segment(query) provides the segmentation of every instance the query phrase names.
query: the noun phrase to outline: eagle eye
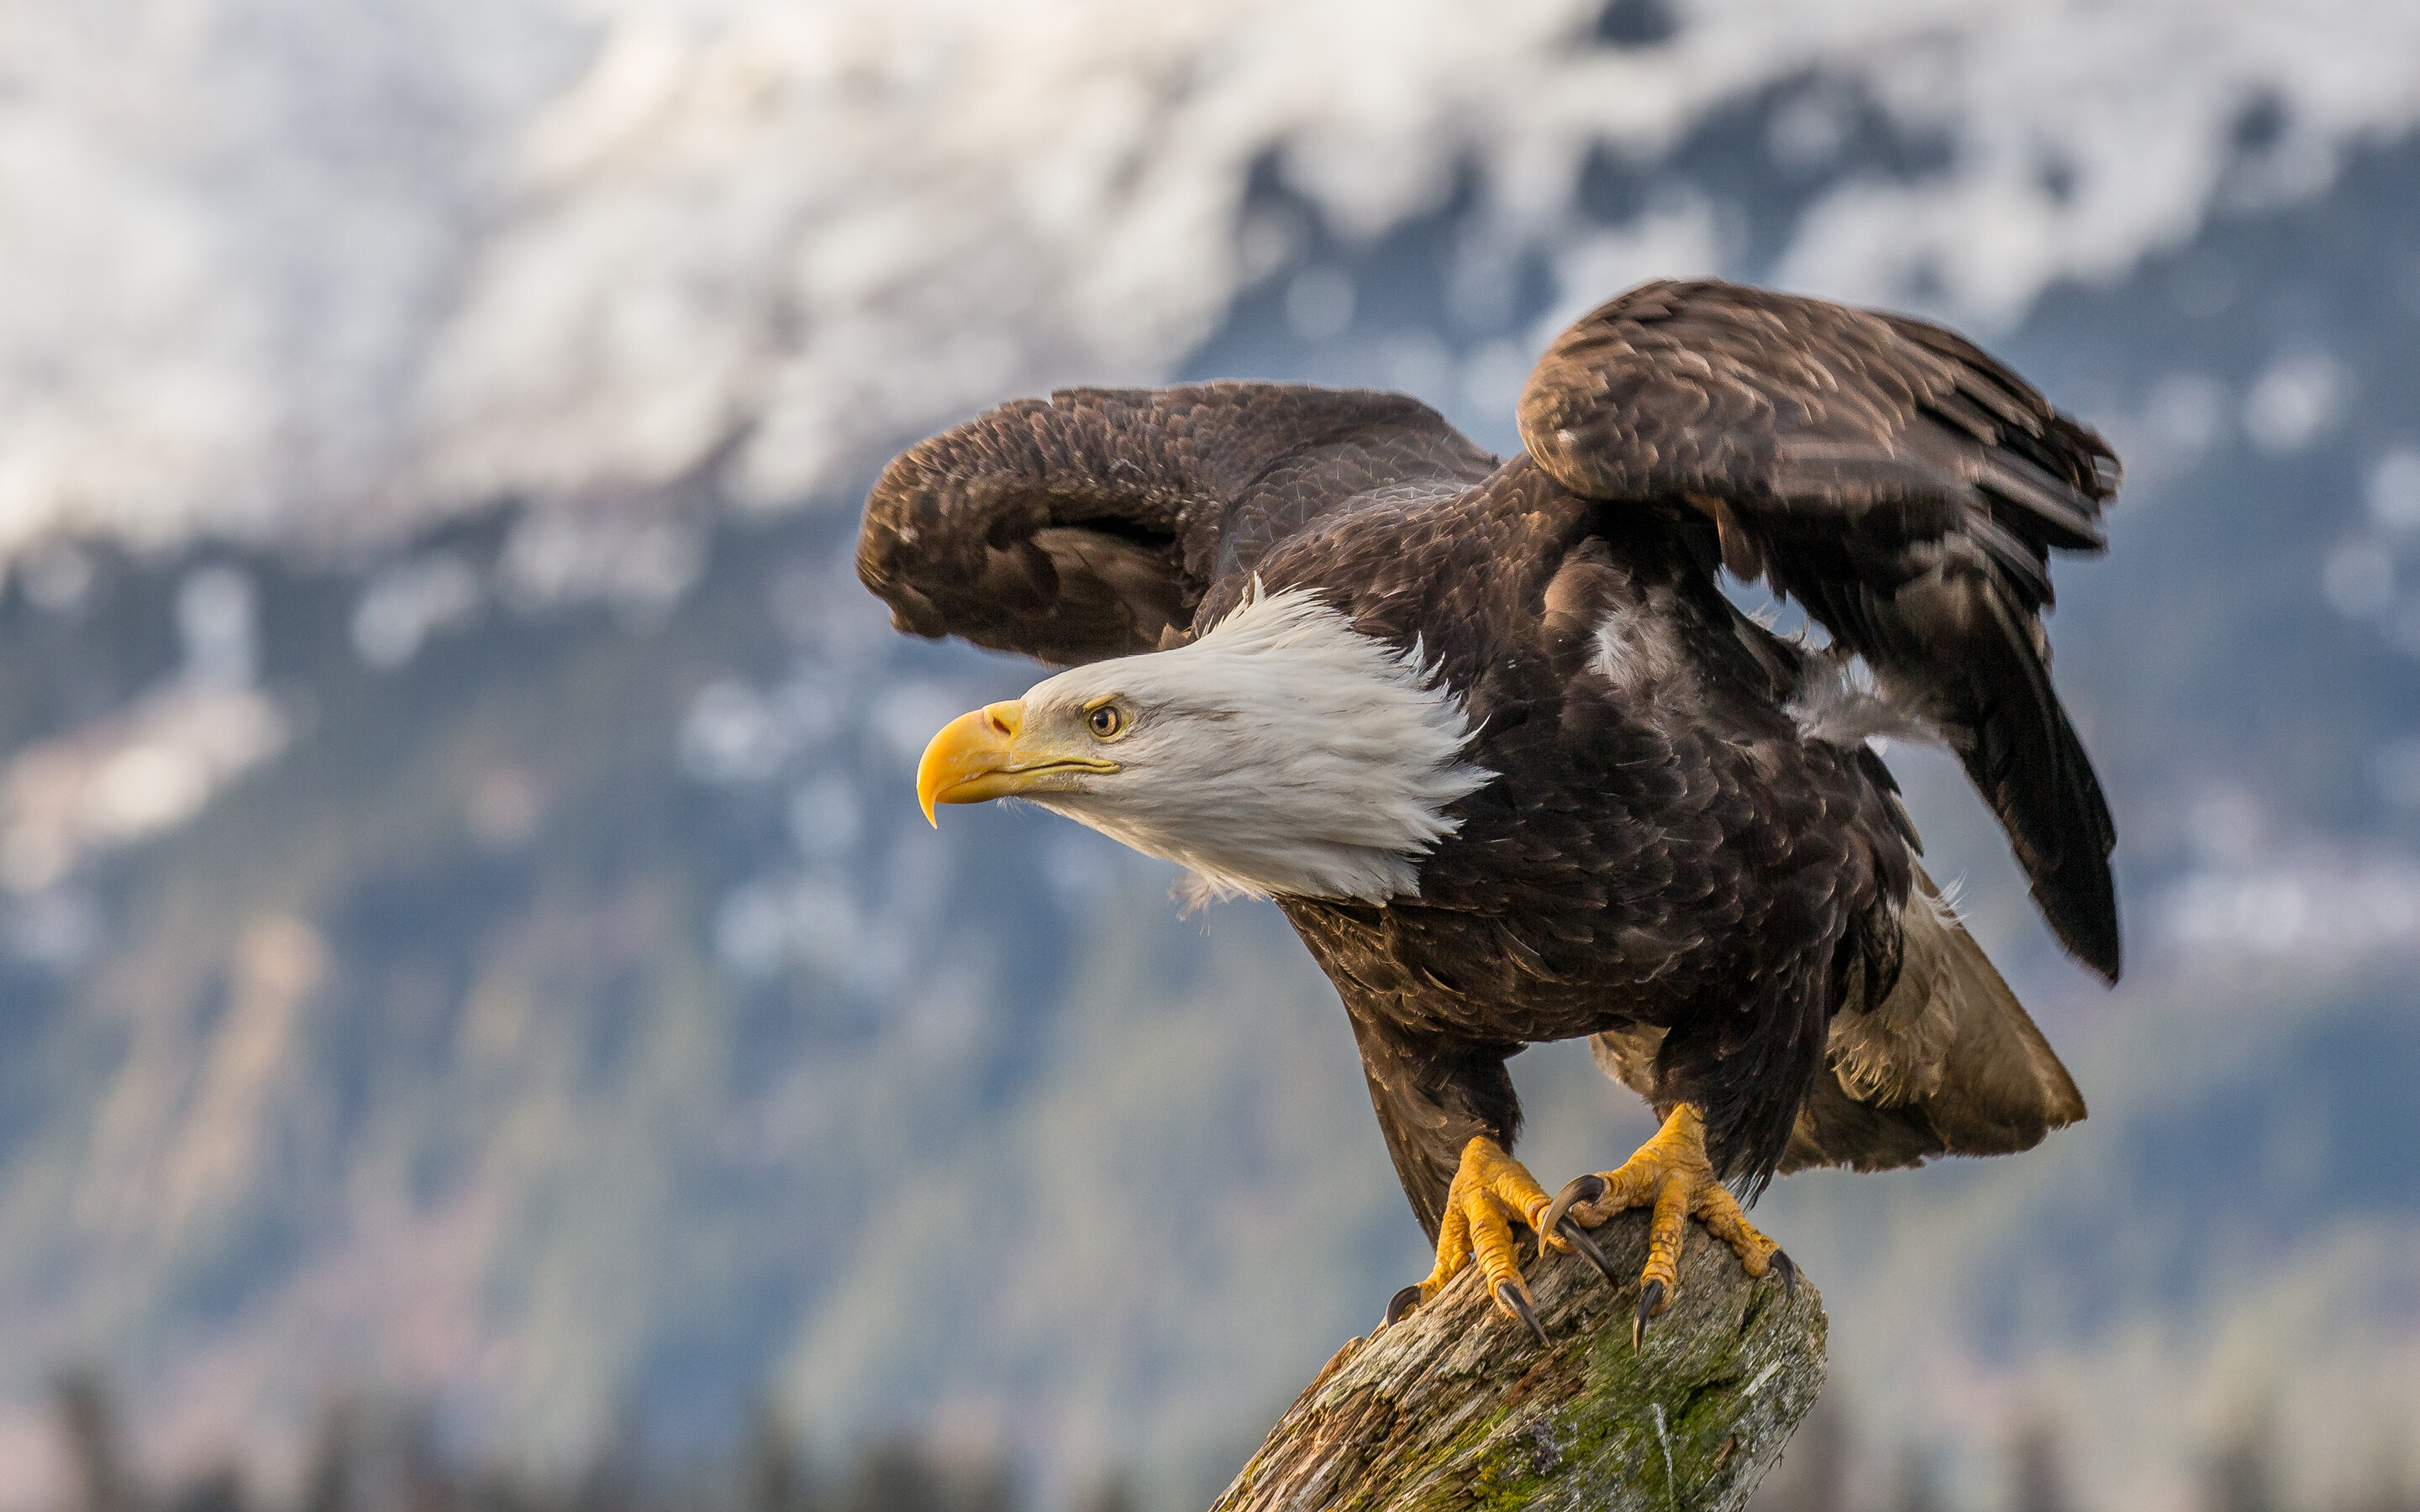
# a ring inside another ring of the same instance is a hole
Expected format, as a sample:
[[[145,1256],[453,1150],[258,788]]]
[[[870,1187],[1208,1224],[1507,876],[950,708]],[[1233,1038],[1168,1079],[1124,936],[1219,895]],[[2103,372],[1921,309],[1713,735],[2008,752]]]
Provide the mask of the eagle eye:
[[[1088,712],[1087,727],[1094,736],[1104,741],[1116,738],[1125,728],[1126,720],[1122,711],[1113,703],[1105,703]]]

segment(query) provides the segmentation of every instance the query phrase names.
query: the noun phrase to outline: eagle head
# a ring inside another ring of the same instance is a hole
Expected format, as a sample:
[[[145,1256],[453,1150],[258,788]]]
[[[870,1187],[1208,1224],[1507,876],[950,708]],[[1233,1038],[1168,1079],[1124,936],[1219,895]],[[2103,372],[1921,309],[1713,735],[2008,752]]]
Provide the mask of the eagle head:
[[[1453,805],[1495,776],[1463,759],[1473,733],[1459,699],[1419,655],[1355,630],[1347,619],[1307,589],[1263,594],[1256,588],[1235,610],[1187,646],[1073,668],[1033,686],[1023,698],[991,704],[954,719],[930,742],[918,769],[918,795],[929,820],[937,804],[1022,797],[1194,872],[1213,896],[1300,896],[1377,903],[1418,894],[1420,861],[1462,823]]]

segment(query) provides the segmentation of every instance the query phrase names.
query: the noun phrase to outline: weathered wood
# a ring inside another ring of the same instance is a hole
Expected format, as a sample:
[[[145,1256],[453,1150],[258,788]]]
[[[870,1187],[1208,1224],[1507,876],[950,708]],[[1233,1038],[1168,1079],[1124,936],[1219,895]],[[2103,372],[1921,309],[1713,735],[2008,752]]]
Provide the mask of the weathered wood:
[[[1803,1279],[1790,1302],[1777,1274],[1751,1282],[1728,1248],[1692,1223],[1683,1259],[1680,1294],[1635,1354],[1630,1338],[1637,1283],[1617,1290],[1575,1255],[1527,1261],[1526,1271],[1551,1344],[1545,1347],[1485,1301],[1476,1266],[1404,1323],[1345,1345],[1282,1418],[1212,1512],[1729,1512],[1742,1505],[1816,1397],[1824,1379],[1825,1319],[1817,1291]],[[1634,1276],[1645,1261],[1647,1214],[1632,1211],[1593,1232],[1619,1272]]]

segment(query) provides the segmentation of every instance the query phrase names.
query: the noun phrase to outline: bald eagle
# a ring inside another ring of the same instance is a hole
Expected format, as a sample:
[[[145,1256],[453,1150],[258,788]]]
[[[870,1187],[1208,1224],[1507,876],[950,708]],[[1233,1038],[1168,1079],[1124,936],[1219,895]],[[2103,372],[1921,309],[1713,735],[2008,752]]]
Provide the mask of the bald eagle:
[[[1387,1305],[1391,1323],[1475,1260],[1501,1311],[1539,1327],[1512,1242],[1517,1227],[1606,1264],[1586,1230],[1629,1206],[1653,1210],[1633,1337],[1671,1300],[1686,1219],[1697,1217],[1756,1276],[1796,1271],[1742,1211],[1776,1173],[1823,1164],[1874,1169],[2029,1149],[2085,1107],[2051,1048],[1918,865],[1919,841],[1873,737],[1928,737],[1953,750],[2002,825],[2057,940],[2112,982],[2120,969],[2108,807],[2049,676],[2050,551],[2099,552],[2118,466],[2105,443],[1969,341],[1927,322],[1716,282],[1648,284],[1589,313],[1546,349],[1518,401],[1522,454],[1498,460],[1409,396],[1250,381],[1066,393],[1003,405],[895,458],[868,500],[857,566],[905,632],[1026,653],[1066,669],[939,732],[919,768],[923,805],[1023,797],[1187,868],[1206,892],[1273,898],[1342,996],[1396,1172],[1436,1252],[1433,1273]],[[1511,1155],[1521,1117],[1506,1059],[1529,1043],[1580,1038],[1666,1121],[1629,1161],[1548,1194]],[[1725,595],[1723,570],[1802,605],[1829,640],[1776,635]]]

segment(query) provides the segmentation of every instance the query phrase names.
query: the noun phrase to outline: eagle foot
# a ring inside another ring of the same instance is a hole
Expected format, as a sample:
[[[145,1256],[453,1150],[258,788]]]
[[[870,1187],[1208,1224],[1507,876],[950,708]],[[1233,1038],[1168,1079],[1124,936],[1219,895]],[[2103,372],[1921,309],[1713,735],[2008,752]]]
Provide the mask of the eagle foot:
[[[1433,1272],[1424,1281],[1399,1291],[1389,1303],[1381,1327],[1397,1322],[1428,1301],[1475,1260],[1479,1264],[1498,1311],[1527,1326],[1543,1345],[1547,1338],[1516,1260],[1512,1227],[1516,1223],[1534,1228],[1551,1202],[1542,1186],[1491,1137],[1476,1136],[1467,1143],[1448,1195]],[[1577,1236],[1590,1251],[1596,1247],[1582,1235]],[[1601,1254],[1594,1257],[1601,1269],[1606,1267]]]
[[[1777,1246],[1750,1225],[1737,1200],[1719,1180],[1704,1149],[1703,1118],[1693,1104],[1683,1103],[1676,1107],[1660,1131],[1617,1170],[1581,1176],[1566,1185],[1536,1219],[1541,1231],[1564,1235],[1600,1225],[1616,1212],[1637,1207],[1652,1209],[1648,1260],[1639,1277],[1641,1292],[1634,1322],[1633,1348],[1642,1347],[1648,1321],[1667,1309],[1677,1289],[1678,1265],[1687,1219],[1694,1217],[1731,1247],[1751,1278],[1778,1271],[1788,1295],[1794,1297],[1797,1268]],[[1590,1256],[1615,1286],[1623,1284],[1600,1255]]]

